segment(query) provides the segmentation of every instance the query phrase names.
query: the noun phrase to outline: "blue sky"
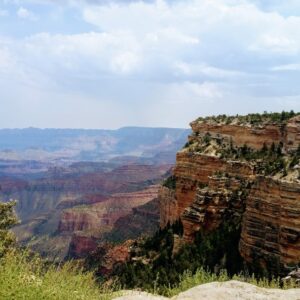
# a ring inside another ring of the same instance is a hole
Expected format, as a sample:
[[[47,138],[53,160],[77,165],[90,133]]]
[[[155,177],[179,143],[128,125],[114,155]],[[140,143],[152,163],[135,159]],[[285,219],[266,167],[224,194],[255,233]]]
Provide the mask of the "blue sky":
[[[235,114],[240,113],[288,110],[300,111],[300,0],[280,0],[192,0],[164,1],[54,0],[0,0],[0,127],[28,127],[113,128],[132,125],[143,126],[187,127],[190,121],[200,116],[223,113]]]

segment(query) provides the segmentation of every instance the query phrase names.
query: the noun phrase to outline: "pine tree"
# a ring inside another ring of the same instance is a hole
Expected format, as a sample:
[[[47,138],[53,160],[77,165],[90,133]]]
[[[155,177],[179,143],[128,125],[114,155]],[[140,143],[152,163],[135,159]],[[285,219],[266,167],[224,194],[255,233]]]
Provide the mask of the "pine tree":
[[[7,203],[0,203],[0,257],[2,257],[10,248],[14,246],[16,240],[14,235],[10,230],[10,228],[18,223],[18,221],[14,211],[14,207],[16,204],[15,200]]]

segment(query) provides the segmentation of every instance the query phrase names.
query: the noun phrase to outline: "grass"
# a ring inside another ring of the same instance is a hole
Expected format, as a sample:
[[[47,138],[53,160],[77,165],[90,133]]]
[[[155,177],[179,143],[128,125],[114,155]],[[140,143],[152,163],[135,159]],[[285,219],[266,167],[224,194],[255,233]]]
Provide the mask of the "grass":
[[[224,282],[228,281],[233,280],[244,282],[263,288],[276,289],[288,289],[300,287],[293,281],[283,283],[279,278],[273,278],[271,281],[265,278],[261,279],[256,279],[254,276],[248,277],[243,276],[242,274],[231,277],[227,274],[226,270],[221,270],[219,275],[214,274],[201,268],[194,274],[188,271],[183,274],[180,279],[180,282],[175,288],[165,287],[163,294],[169,297],[172,297],[199,285],[205,284],[213,282]]]
[[[0,259],[0,299],[6,300],[37,300],[109,300],[121,295],[118,293],[114,293],[110,290],[104,288],[100,288],[94,279],[93,273],[83,273],[74,263],[70,262],[60,266],[52,265],[48,266],[37,256],[33,257],[26,252],[12,251]],[[237,280],[250,283],[265,288],[283,288],[285,289],[297,287],[293,282],[282,285],[280,279],[274,279],[270,281],[265,279],[258,280],[253,277],[246,278],[241,275],[230,277],[226,271],[222,271],[217,275],[200,268],[193,274],[187,270],[180,278],[180,282],[174,287],[159,287],[153,282],[153,294],[162,294],[168,297],[172,297],[178,294],[196,286],[212,282],[223,282],[231,280]]]
[[[11,251],[0,259],[0,299],[6,300],[17,300],[21,299],[32,300],[40,299],[47,300],[88,300],[110,300],[117,296],[111,292],[100,287],[95,281],[92,273],[85,273],[71,262],[67,263],[62,266],[51,265],[47,267],[38,256],[32,257],[27,252]]]

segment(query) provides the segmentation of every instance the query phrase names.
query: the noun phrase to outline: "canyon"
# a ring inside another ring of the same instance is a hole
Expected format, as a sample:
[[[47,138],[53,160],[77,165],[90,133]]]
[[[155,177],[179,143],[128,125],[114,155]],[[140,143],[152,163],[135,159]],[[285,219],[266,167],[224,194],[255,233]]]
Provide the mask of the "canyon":
[[[0,196],[3,201],[18,199],[17,212],[22,222],[14,230],[21,245],[27,245],[50,259],[60,260],[72,258],[85,258],[96,263],[99,274],[110,275],[115,271],[115,267],[127,261],[149,264],[152,258],[158,257],[154,250],[149,256],[139,256],[139,243],[156,232],[160,226],[162,234],[168,234],[168,227],[182,223],[183,230],[173,236],[171,257],[175,257],[183,245],[193,244],[200,234],[202,239],[226,228],[236,228],[234,232],[239,234],[236,249],[250,270],[264,269],[275,275],[284,275],[300,262],[300,131],[300,115],[294,115],[285,119],[273,120],[273,114],[228,117],[224,116],[201,118],[191,123],[192,130],[184,147],[178,147],[184,144],[180,131],[180,139],[165,137],[157,145],[137,146],[144,149],[143,155],[132,155],[127,152],[113,158],[103,155],[103,161],[74,161],[70,158],[57,161],[48,160],[44,161],[2,160],[0,166]],[[128,150],[131,146],[124,140],[122,145]],[[163,150],[168,140],[168,151]],[[128,143],[133,138],[127,135]]]
[[[157,196],[160,183],[173,165],[166,164],[164,165],[131,165],[118,167],[110,171],[98,171],[85,173],[82,169],[78,174],[78,169],[65,175],[61,172],[60,177],[51,174],[47,177],[27,181],[26,185],[14,184],[13,178],[9,184],[14,188],[8,189],[8,184],[2,189],[1,196],[4,201],[11,199],[19,199],[16,209],[17,214],[22,221],[14,230],[20,244],[29,246],[49,258],[63,259],[67,256],[72,257],[83,257],[97,247],[97,243],[104,240],[114,241],[120,238],[119,230],[123,230],[122,226],[128,222],[128,234],[123,236],[135,238],[144,231],[153,232],[157,229],[159,221],[159,214]],[[144,220],[138,215],[153,213],[155,215],[149,220],[150,230],[143,227]],[[139,219],[140,223],[135,222],[136,230],[132,230],[131,218]],[[148,202],[152,211],[147,210]],[[150,206],[153,202],[154,209]]]
[[[143,128],[133,127],[116,130],[88,130],[48,129],[0,130],[1,143],[0,148],[0,201],[17,200],[16,212],[22,223],[13,228],[20,245],[28,246],[49,259],[61,261],[67,258],[82,258],[106,244],[137,238],[144,233],[152,234],[159,227],[159,204],[157,199],[159,186],[174,165],[175,154],[182,146],[189,130],[161,128]]]
[[[269,274],[287,274],[289,269],[299,264],[300,260],[300,184],[299,175],[300,116],[294,116],[283,121],[273,121],[267,115],[258,122],[254,124],[239,117],[226,118],[222,117],[201,118],[191,123],[193,133],[189,136],[188,143],[177,155],[176,163],[173,173],[173,186],[166,184],[159,190],[160,210],[160,225],[162,229],[178,220],[183,223],[183,242],[192,244],[198,231],[205,235],[222,228],[226,222],[236,220],[235,224],[241,227],[239,250],[242,257],[250,267],[257,267],[268,270]]]

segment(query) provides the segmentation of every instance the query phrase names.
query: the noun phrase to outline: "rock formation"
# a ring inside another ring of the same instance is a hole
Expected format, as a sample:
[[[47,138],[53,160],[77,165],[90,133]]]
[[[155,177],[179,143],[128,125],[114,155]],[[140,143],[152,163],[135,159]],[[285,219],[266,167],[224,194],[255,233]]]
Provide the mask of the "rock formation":
[[[300,116],[273,121],[273,115],[254,116],[226,117],[199,119],[191,123],[193,131],[186,145],[177,155],[177,162],[174,170],[175,186],[166,185],[160,189],[160,209],[161,219],[160,224],[162,228],[181,218],[184,229],[184,238],[186,242],[192,242],[197,231],[211,232],[220,227],[227,220],[235,217],[239,218],[242,228],[240,243],[240,252],[245,261],[251,264],[258,264],[277,274],[300,262],[300,182],[299,178],[300,140]]]

